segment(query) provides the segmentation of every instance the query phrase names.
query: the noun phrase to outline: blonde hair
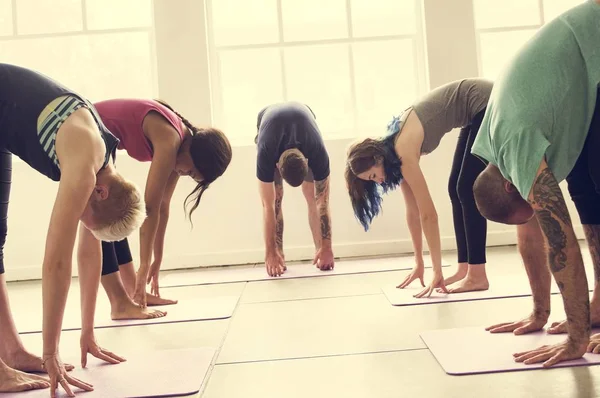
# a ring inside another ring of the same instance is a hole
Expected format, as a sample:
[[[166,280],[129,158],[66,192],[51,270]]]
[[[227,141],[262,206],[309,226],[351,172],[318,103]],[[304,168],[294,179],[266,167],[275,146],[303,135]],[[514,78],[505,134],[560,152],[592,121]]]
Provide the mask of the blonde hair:
[[[115,174],[114,178],[109,185],[109,194],[106,200],[92,203],[92,209],[95,215],[96,223],[91,232],[98,240],[109,242],[122,240],[127,237],[142,225],[146,217],[146,207],[141,193],[137,186],[131,182],[125,179],[120,174]]]

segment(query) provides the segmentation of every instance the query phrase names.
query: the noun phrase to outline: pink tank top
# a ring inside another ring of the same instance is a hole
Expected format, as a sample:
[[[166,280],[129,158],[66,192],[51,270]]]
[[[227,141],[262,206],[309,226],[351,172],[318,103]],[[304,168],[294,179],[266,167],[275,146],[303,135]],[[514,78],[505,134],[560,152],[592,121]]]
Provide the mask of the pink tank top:
[[[153,154],[151,143],[144,134],[143,127],[143,120],[150,111],[156,111],[168,120],[178,133],[183,142],[185,128],[180,118],[173,112],[161,104],[153,100],[133,99],[114,99],[98,102],[94,104],[102,120],[110,132],[117,137],[120,141],[118,148],[126,150],[129,155],[136,160],[144,162],[152,160]]]

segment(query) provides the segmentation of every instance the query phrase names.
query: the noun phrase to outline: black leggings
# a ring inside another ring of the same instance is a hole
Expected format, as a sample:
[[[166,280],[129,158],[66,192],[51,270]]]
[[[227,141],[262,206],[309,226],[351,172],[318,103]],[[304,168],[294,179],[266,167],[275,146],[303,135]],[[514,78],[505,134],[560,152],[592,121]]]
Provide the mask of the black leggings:
[[[600,225],[600,88],[599,90],[594,113],[585,143],[581,153],[575,165],[567,177],[568,189],[571,197],[575,205],[582,225]]]
[[[12,154],[5,149],[0,149],[0,274],[5,273],[4,262],[4,256],[3,251],[6,240],[8,228],[7,218],[12,176]]]
[[[478,264],[486,264],[486,244],[487,224],[486,220],[480,213],[477,208],[473,192],[473,186],[477,177],[485,168],[485,164],[470,152],[481,124],[485,109],[476,115],[471,124],[461,129],[457,144],[450,175],[448,189],[452,205],[454,228],[455,232],[459,263]]]
[[[123,239],[123,240],[115,242],[102,242],[102,275],[108,275],[119,271],[119,266],[133,261],[127,238]]]

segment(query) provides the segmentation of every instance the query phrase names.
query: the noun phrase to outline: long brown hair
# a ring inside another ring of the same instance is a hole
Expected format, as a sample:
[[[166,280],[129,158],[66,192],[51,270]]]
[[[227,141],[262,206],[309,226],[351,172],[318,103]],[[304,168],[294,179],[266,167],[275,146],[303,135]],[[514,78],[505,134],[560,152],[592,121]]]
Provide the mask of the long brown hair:
[[[199,128],[195,126],[180,114],[172,108],[169,104],[162,100],[156,98],[156,101],[169,109],[177,115],[188,129],[192,132],[190,147],[190,152],[194,165],[202,175],[204,177],[202,182],[198,183],[191,193],[186,198],[184,205],[184,211],[192,204],[188,217],[191,223],[191,215],[198,207],[202,196],[205,190],[218,178],[224,173],[231,161],[232,157],[232,151],[231,146],[227,138],[222,131],[215,128]]]
[[[345,180],[355,216],[367,232],[371,221],[381,212],[382,194],[397,187],[402,182],[401,162],[393,150],[393,140],[395,134],[381,139],[368,138],[360,142],[355,143],[350,146],[347,153],[347,161],[345,171]],[[373,181],[359,179],[358,175],[368,170],[380,162],[384,165],[385,181],[380,185]]]

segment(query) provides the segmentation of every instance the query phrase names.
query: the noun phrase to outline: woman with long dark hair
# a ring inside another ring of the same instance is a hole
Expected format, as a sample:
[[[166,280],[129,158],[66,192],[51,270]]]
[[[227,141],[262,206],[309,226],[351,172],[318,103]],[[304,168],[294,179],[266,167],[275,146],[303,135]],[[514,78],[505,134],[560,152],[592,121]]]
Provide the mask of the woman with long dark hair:
[[[488,289],[489,285],[485,271],[486,220],[481,216],[474,201],[472,189],[474,181],[485,165],[470,152],[483,117],[493,84],[485,79],[474,78],[460,80],[438,87],[393,120],[388,126],[388,135],[378,139],[368,138],[349,147],[345,176],[348,189],[355,215],[366,230],[381,210],[382,194],[400,186],[405,197],[407,220],[415,252],[416,265],[411,274],[397,287],[404,288],[418,278],[424,287],[424,265],[422,253],[422,233],[427,240],[433,264],[434,277],[432,283],[416,296],[429,296],[435,288],[439,287],[441,291],[454,293]],[[441,265],[441,246],[437,212],[419,164],[420,158],[436,149],[444,135],[455,128],[461,128],[449,181],[449,192],[452,204],[455,233],[458,252],[458,269],[455,275],[444,280]]]
[[[164,101],[135,99],[115,99],[96,103],[95,107],[106,126],[120,141],[118,149],[125,149],[131,157],[142,162],[151,162],[145,190],[147,217],[140,230],[140,266],[136,274],[127,240],[116,242],[102,242],[103,256],[102,283],[109,297],[113,319],[145,318],[163,316],[165,312],[147,310],[146,305],[158,305],[173,304],[177,301],[162,299],[159,294],[158,275],[162,261],[164,241],[168,221],[171,198],[179,178],[185,176],[192,178],[197,184],[186,200],[185,206],[191,206],[188,213],[189,218],[199,204],[205,190],[226,171],[232,157],[232,149],[226,136],[218,129],[196,127]],[[146,295],[146,284],[152,282],[150,294]]]

